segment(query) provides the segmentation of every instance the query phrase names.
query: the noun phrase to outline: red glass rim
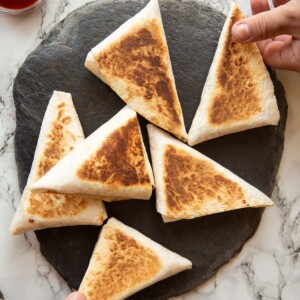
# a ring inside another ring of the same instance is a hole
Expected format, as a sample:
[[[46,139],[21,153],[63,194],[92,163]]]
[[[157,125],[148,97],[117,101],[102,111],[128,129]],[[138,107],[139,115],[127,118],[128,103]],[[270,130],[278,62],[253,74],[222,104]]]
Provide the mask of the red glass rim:
[[[12,0],[14,1],[8,0],[0,0],[0,12],[16,15],[18,14],[22,14],[30,11],[33,9],[44,0]]]

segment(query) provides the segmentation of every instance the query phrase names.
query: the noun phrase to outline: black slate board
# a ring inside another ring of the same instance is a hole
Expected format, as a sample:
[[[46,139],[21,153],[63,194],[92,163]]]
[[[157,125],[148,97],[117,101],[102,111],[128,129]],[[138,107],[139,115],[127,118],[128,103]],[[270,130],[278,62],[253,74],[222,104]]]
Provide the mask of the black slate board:
[[[14,98],[16,106],[17,124],[15,141],[16,145],[16,157],[19,173],[20,187],[24,188],[31,165],[42,119],[49,99],[54,89],[71,92],[85,133],[88,135],[109,119],[125,105],[113,91],[83,67],[86,55],[90,49],[143,7],[147,1],[129,0],[127,1],[100,1],[86,5],[74,12],[54,28],[52,32],[34,52],[30,54],[20,69],[14,84]],[[124,201],[106,205],[109,216],[113,216],[133,227],[170,249],[192,260],[194,269],[177,275],[146,289],[131,297],[131,299],[164,299],[190,290],[214,274],[218,268],[227,262],[238,253],[246,241],[254,234],[261,219],[263,209],[247,209],[209,216],[193,220],[164,224],[160,216],[155,210],[155,193],[150,201]],[[182,106],[187,130],[192,122],[225,18],[222,14],[196,1],[161,0],[162,16],[167,38],[178,91]],[[231,170],[267,194],[271,194],[283,149],[284,133],[287,111],[287,106],[282,85],[271,71],[281,114],[280,126],[275,127],[269,126],[226,136],[203,143],[194,147]],[[81,226],[43,230],[36,232],[44,255],[71,287],[78,288],[87,267],[100,227]],[[146,121],[140,118],[145,142],[148,150],[148,141],[145,127]]]

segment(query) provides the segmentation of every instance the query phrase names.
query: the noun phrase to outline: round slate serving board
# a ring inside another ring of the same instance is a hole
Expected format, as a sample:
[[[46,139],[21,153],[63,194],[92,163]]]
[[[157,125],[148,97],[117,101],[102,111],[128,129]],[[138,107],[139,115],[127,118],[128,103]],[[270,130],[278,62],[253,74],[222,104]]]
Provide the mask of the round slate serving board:
[[[126,1],[100,1],[89,4],[78,9],[57,25],[43,42],[26,60],[20,69],[14,84],[14,98],[16,106],[17,124],[15,144],[21,190],[25,186],[30,169],[43,115],[53,90],[59,90],[72,93],[73,99],[86,136],[93,132],[122,108],[124,104],[112,90],[84,68],[85,57],[89,50],[145,6],[146,1],[130,0]],[[155,191],[150,201],[124,201],[106,204],[108,215],[113,216],[133,227],[164,246],[190,259],[193,263],[193,269],[167,279],[134,295],[129,299],[164,299],[187,291],[202,283],[239,252],[244,244],[255,232],[260,221],[263,209],[244,209],[190,220],[164,224],[161,217],[155,210]],[[166,0],[161,2],[161,10],[179,96],[181,102],[186,125],[188,130],[198,105],[203,86],[210,67],[225,18],[222,14],[196,1],[184,1]],[[283,87],[271,71],[281,114],[280,124],[276,127],[268,126],[222,137],[200,144],[195,148],[228,168],[270,196],[272,191],[283,148],[287,108]],[[44,255],[71,287],[78,288],[86,269],[99,232],[99,227],[81,226],[42,230],[36,232]],[[148,141],[145,127],[146,121],[140,118],[145,144],[149,152]]]

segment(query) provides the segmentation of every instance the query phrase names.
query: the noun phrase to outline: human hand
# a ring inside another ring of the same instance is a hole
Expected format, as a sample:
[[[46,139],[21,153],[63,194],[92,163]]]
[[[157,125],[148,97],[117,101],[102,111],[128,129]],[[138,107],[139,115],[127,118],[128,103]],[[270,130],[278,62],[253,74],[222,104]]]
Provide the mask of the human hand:
[[[70,294],[65,300],[87,300],[85,296],[82,293],[78,292],[74,292]]]
[[[251,4],[253,15],[238,22],[232,27],[232,36],[235,41],[244,43],[257,42],[258,47],[266,64],[277,69],[285,69],[289,70],[300,71],[300,0],[293,0],[289,1],[285,0],[274,0],[273,2],[276,9],[270,10],[267,0],[251,0]]]

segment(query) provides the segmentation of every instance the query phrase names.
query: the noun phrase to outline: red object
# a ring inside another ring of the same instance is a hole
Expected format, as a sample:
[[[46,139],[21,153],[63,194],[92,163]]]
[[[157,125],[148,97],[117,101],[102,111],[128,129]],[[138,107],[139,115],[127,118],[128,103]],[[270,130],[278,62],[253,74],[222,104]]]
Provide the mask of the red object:
[[[23,9],[31,6],[39,0],[0,0],[0,6],[1,6],[8,9]]]

